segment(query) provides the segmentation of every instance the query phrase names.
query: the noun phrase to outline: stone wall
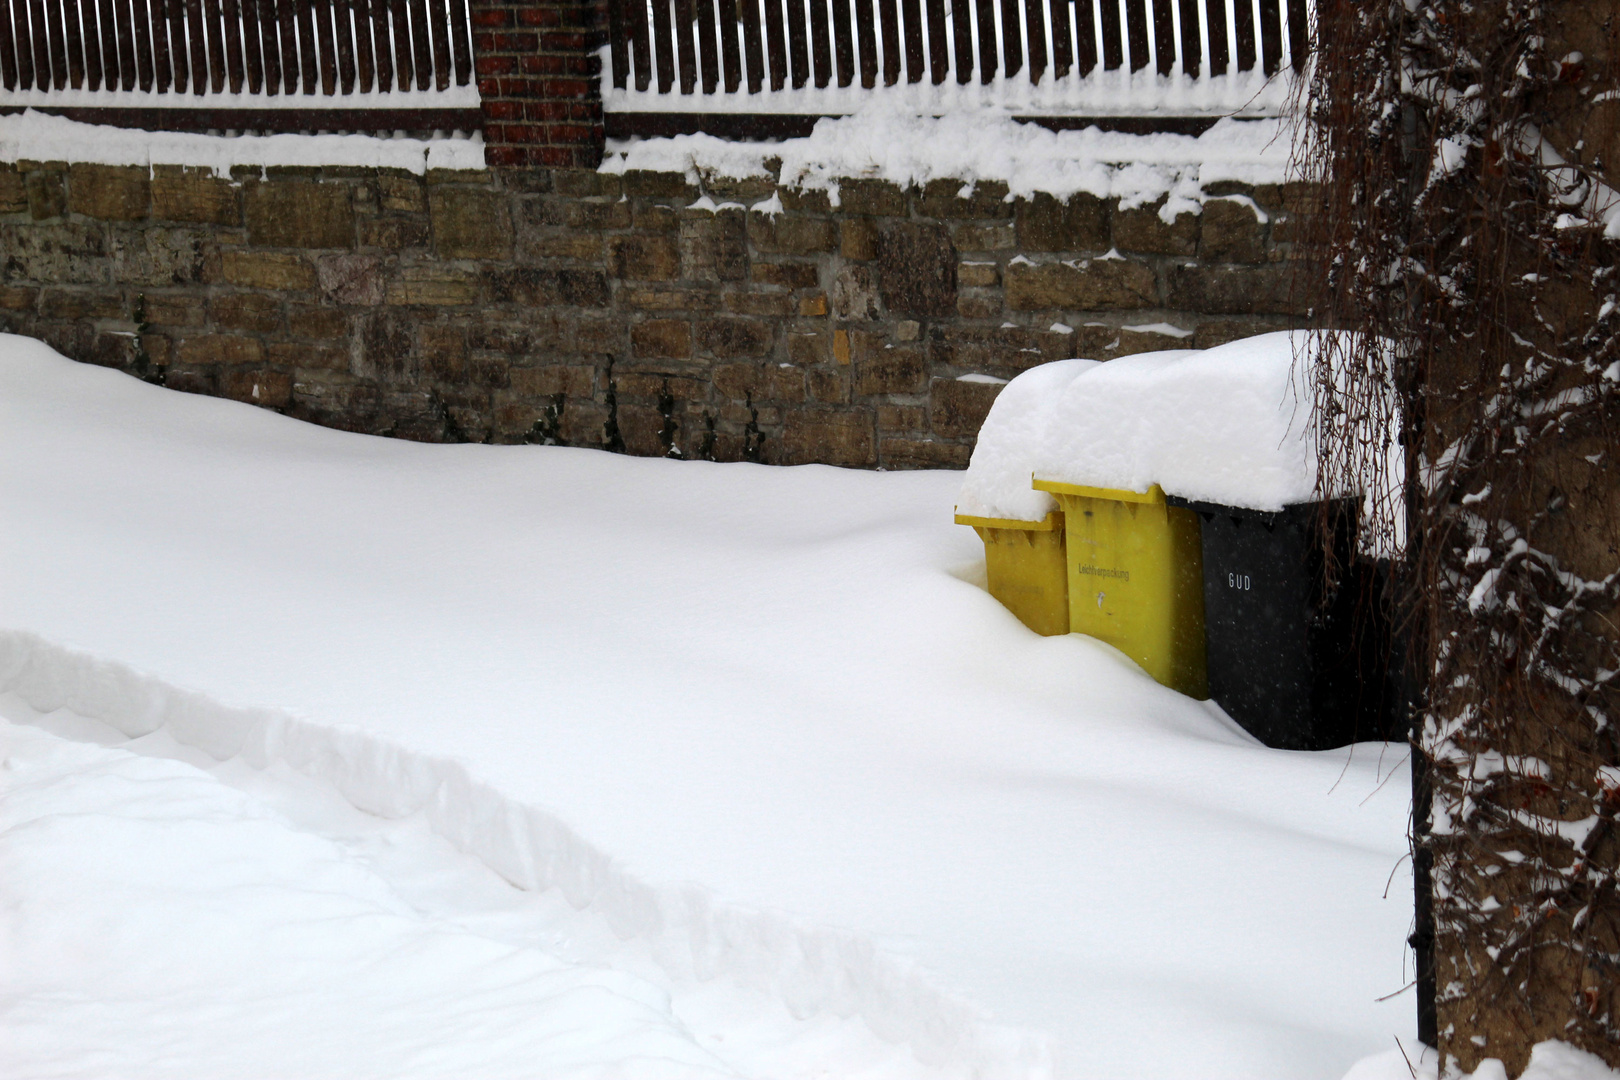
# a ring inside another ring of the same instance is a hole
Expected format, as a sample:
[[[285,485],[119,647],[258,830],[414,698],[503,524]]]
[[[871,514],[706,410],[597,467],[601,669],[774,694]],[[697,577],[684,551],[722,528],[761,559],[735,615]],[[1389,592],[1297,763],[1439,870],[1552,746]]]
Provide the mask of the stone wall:
[[[908,191],[874,180],[843,183],[836,209],[825,192],[778,191],[769,179],[709,183],[701,192],[678,174],[532,169],[426,175],[351,168],[244,170],[229,178],[192,171],[23,162],[0,166],[0,329],[38,336],[73,358],[118,367],[177,389],[229,397],[334,427],[426,440],[530,441],[616,448],[639,454],[895,468],[963,466],[998,383],[1046,360],[1211,344],[1293,323],[1291,239],[1313,193],[1305,188],[1214,187],[1202,213],[1164,223],[1154,206],[1127,209],[1087,196],[1008,201],[996,186],[943,182]],[[775,195],[780,213],[704,206],[765,203]]]

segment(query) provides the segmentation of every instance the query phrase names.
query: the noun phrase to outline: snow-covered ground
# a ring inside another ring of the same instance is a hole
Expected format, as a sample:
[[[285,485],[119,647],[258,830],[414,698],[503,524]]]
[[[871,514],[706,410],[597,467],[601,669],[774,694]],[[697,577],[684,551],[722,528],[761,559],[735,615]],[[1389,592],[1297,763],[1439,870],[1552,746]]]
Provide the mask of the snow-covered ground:
[[[235,403],[176,394],[0,336],[0,716],[0,1054],[23,1064],[7,1075],[224,1076],[789,1075],[1340,1078],[1360,1058],[1413,1042],[1405,824],[1409,782],[1401,748],[1369,744],[1317,755],[1262,749],[1212,706],[1175,695],[1098,642],[1033,636],[982,590],[978,539],[950,522],[961,475],[678,463],[559,448],[414,445],[324,430]]]

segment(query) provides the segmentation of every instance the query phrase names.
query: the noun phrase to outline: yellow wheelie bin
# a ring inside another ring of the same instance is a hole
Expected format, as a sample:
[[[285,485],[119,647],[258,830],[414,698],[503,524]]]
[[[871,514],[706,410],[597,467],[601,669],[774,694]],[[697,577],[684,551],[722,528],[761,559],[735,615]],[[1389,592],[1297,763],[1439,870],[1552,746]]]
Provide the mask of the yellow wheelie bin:
[[[1027,521],[956,514],[955,522],[973,527],[985,544],[988,591],[1032,630],[1046,637],[1070,633],[1069,583],[1064,554],[1064,515],[1053,510],[1042,521]]]
[[[1129,656],[1161,684],[1200,700],[1208,697],[1204,623],[1201,536],[1198,514],[1190,509],[1168,506],[1162,489],[1156,484],[1145,493],[1036,480],[1032,486],[1057,497],[1063,515],[1067,549],[1066,572],[1070,630],[1105,640]]]

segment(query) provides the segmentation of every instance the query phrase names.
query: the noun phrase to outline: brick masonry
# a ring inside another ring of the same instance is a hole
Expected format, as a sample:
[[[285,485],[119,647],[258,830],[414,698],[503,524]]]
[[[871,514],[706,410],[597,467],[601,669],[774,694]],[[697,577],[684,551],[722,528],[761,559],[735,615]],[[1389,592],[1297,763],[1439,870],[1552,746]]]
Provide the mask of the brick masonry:
[[[1009,377],[1047,360],[1212,344],[1297,323],[1291,241],[1314,196],[1308,187],[1215,187],[1203,213],[1163,222],[1154,206],[1125,209],[1097,198],[1006,200],[1003,188],[943,181],[908,191],[880,181],[845,181],[835,209],[825,192],[779,191],[769,178],[691,185],[683,175],[533,168],[417,175],[376,169],[251,169],[223,178],[196,171],[22,162],[0,166],[0,329],[40,337],[73,358],[116,367],[177,389],[234,398],[328,426],[422,440],[562,443],[653,455],[892,468],[963,467],[998,384],[962,376]],[[691,205],[758,204],[780,195],[780,214]]]

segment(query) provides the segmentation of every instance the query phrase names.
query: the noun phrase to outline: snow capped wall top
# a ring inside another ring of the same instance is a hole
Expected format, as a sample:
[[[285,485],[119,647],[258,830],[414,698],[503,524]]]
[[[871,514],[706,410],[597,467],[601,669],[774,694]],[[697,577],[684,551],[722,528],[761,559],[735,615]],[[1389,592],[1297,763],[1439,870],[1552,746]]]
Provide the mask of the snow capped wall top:
[[[1312,365],[1325,331],[1266,334],[1203,351],[1181,350],[1140,354],[1102,363],[1077,359],[1039,366],[1015,378],[996,400],[981,430],[956,509],[963,515],[1040,521],[1055,505],[1050,495],[1030,489],[1033,478],[1087,486],[1143,491],[1156,484],[1175,497],[1272,511],[1316,498],[1317,468],[1312,409]]]
[[[850,116],[822,119],[808,137],[765,143],[734,142],[703,134],[608,142],[601,171],[615,173],[635,169],[682,172],[695,184],[705,175],[739,178],[777,174],[782,187],[828,190],[836,204],[839,178],[873,178],[910,188],[937,179],[1007,182],[1011,199],[1045,192],[1063,200],[1081,191],[1105,199],[1119,198],[1126,209],[1170,196],[1160,213],[1169,221],[1182,212],[1200,212],[1202,185],[1223,181],[1273,185],[1289,180],[1293,127],[1281,118],[1249,121],[1221,120],[1201,136],[1163,134],[1137,135],[1093,129],[1055,131],[980,111],[958,111],[934,118],[874,105]]]

